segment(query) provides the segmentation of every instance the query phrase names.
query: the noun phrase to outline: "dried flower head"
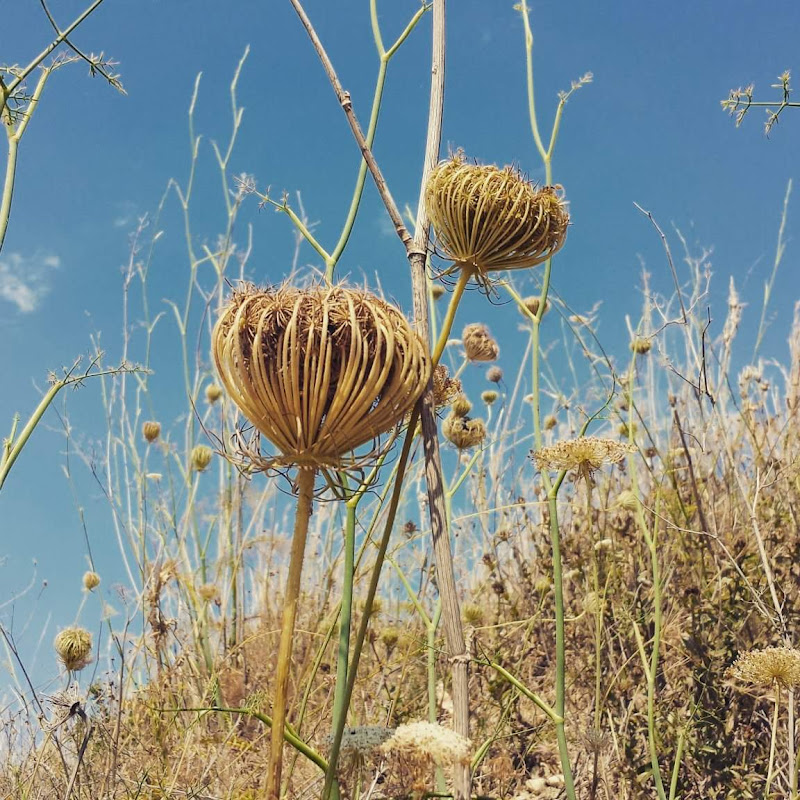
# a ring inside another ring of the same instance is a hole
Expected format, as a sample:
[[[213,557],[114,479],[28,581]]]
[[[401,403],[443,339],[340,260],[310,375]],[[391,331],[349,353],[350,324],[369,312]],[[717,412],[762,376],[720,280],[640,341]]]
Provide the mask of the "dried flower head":
[[[463,329],[462,338],[464,348],[467,358],[471,361],[487,362],[496,360],[499,354],[499,346],[490,333],[488,327],[480,323],[470,323]]]
[[[82,627],[73,626],[64,629],[55,637],[54,648],[58,657],[68,671],[74,672],[82,669],[92,661],[92,634]]]
[[[206,386],[205,393],[205,397],[208,404],[213,405],[219,400],[223,392],[221,387],[217,383],[213,383]]]
[[[197,592],[201,599],[208,603],[216,601],[219,599],[219,588],[213,583],[204,583],[197,588]]]
[[[434,367],[432,381],[433,387],[434,403],[437,409],[448,405],[462,392],[462,385],[459,379],[450,377],[449,372],[446,366],[440,364]]]
[[[486,370],[486,377],[489,381],[494,383],[498,383],[502,380],[503,376],[503,372],[501,368],[497,366],[493,366]]]
[[[457,416],[451,413],[442,424],[442,434],[459,449],[467,449],[477,446],[485,439],[487,431],[482,419],[472,419],[466,416]]]
[[[465,622],[470,625],[477,626],[482,624],[484,620],[484,609],[481,605],[475,604],[465,604],[462,608],[462,615]]]
[[[440,284],[436,283],[431,286],[431,293],[434,300],[438,300],[444,295],[445,291],[444,287]]]
[[[769,647],[764,649],[750,651],[739,655],[736,661],[729,669],[728,674],[734,680],[748,685],[769,687],[775,684],[785,688],[800,686],[800,650],[786,647]]]
[[[451,730],[430,722],[415,721],[398,726],[391,737],[381,745],[381,751],[389,758],[397,756],[432,765],[443,766],[469,763],[471,747],[470,741]]]
[[[558,187],[537,188],[512,167],[501,168],[467,163],[461,152],[439,164],[432,172],[426,185],[425,204],[434,229],[439,250],[459,268],[471,269],[481,279],[488,271],[531,267],[543,262],[559,250],[565,241],[569,218]]]
[[[143,423],[142,432],[145,439],[149,444],[155,441],[159,438],[161,430],[161,426],[159,422],[155,421],[147,421]]]
[[[636,336],[630,343],[630,348],[633,353],[640,355],[644,355],[650,352],[652,347],[652,343],[650,339],[645,337],[640,337]]]
[[[551,414],[546,416],[543,421],[543,426],[545,430],[551,430],[557,426],[557,420],[556,416]]]
[[[202,472],[206,470],[210,464],[213,456],[213,452],[211,448],[205,445],[197,445],[192,449],[190,457],[191,465],[192,469],[198,472]]]
[[[634,446],[609,439],[591,436],[558,442],[553,445],[544,447],[532,453],[537,469],[564,470],[574,470],[586,475],[606,464],[618,463],[627,455],[636,451]]]
[[[639,502],[635,493],[629,489],[625,489],[620,492],[617,497],[615,503],[618,506],[628,511],[635,512],[638,508]]]
[[[483,402],[487,405],[493,405],[497,401],[498,397],[498,393],[493,390],[486,390],[481,394],[481,398]]]
[[[451,407],[451,414],[457,417],[466,417],[472,409],[472,404],[464,393],[460,393],[453,401]]]
[[[83,584],[83,588],[87,591],[91,591],[101,584],[101,578],[95,571],[87,571],[83,576],[82,582]]]
[[[261,290],[249,285],[236,291],[212,333],[212,348],[216,366],[226,391],[246,417],[281,453],[280,462],[316,467],[340,466],[354,449],[373,440],[399,423],[424,391],[432,370],[427,348],[399,310],[369,292],[340,286],[314,286],[304,289],[288,286]]]
[[[540,304],[540,296],[530,296],[523,298],[522,302],[524,307],[531,315],[536,316],[538,312]],[[546,301],[543,315],[549,311],[550,307],[549,301]],[[522,315],[527,319],[527,314]]]

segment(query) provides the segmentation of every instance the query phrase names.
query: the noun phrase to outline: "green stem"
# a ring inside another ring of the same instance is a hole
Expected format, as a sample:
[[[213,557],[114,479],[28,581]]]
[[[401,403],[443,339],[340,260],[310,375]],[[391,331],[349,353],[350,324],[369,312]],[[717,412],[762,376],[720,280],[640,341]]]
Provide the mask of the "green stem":
[[[269,769],[266,795],[268,800],[279,800],[281,788],[282,753],[287,707],[287,698],[295,623],[300,590],[301,575],[309,522],[312,511],[314,484],[317,471],[310,469],[299,469],[297,479],[298,497],[288,576],[285,594],[281,635],[277,659],[277,668]]]
[[[348,671],[348,678],[343,703],[346,709],[349,705],[356,679],[360,657],[366,637],[370,612],[377,591],[381,570],[388,546],[402,492],[405,473],[419,418],[419,403],[412,413],[397,466],[391,500],[387,513],[384,530],[377,552],[364,605],[364,613],[360,622],[353,649],[353,654]],[[334,732],[329,758],[329,763],[322,794],[324,800],[330,798],[334,784],[344,729],[344,720],[340,718]]]
[[[339,628],[339,636],[336,681],[334,693],[333,728],[338,727],[339,721],[346,718],[347,708],[344,704],[348,672],[349,648],[352,614],[353,588],[355,565],[355,530],[357,505],[361,495],[357,495],[346,503],[346,511],[342,595]]]
[[[466,267],[462,267],[459,272],[459,277],[449,302],[445,316],[443,320],[439,337],[433,352],[432,360],[434,367],[438,364],[444,351],[454,323],[458,306],[468,283],[474,272]]]

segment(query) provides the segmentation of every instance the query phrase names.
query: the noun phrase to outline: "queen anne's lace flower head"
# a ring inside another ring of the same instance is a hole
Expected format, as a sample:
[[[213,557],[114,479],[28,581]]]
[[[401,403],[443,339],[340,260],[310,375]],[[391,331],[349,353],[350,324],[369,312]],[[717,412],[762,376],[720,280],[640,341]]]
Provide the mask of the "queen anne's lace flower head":
[[[736,661],[728,670],[729,676],[737,682],[754,686],[771,686],[775,684],[785,688],[794,687],[800,685],[800,651],[786,647],[769,647],[758,650],[754,650],[740,654]]]

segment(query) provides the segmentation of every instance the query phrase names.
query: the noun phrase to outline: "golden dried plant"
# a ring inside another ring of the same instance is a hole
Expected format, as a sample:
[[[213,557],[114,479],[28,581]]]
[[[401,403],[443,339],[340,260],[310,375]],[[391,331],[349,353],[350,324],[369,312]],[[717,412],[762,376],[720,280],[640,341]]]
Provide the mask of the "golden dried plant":
[[[367,291],[338,286],[314,286],[304,289],[287,286],[261,290],[249,285],[237,290],[214,328],[212,346],[216,367],[227,392],[248,420],[280,451],[281,457],[270,462],[312,467],[341,466],[351,452],[394,427],[415,404],[430,377],[431,365],[427,349],[400,311]]]
[[[425,188],[425,204],[436,234],[436,243],[443,256],[454,262],[454,269],[470,269],[481,280],[489,271],[532,267],[545,261],[561,248],[565,241],[569,218],[559,187],[539,187],[525,179],[514,167],[499,168],[493,165],[469,164],[461,152],[441,163],[432,172]]]

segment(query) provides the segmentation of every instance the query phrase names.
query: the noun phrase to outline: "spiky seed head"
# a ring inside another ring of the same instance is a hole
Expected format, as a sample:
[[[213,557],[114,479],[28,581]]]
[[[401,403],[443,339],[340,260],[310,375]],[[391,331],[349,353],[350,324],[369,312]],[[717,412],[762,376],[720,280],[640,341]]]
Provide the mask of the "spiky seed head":
[[[493,390],[485,390],[481,395],[482,400],[485,404],[490,406],[495,403],[498,398],[498,393]]]
[[[217,383],[207,384],[205,391],[205,397],[208,404],[213,405],[219,400],[223,393],[222,389]]]
[[[436,283],[431,286],[431,293],[434,300],[438,300],[444,295],[445,291],[444,287],[440,284]]]
[[[540,304],[540,296],[530,296],[523,298],[522,302],[524,307],[531,315],[536,316],[538,312]],[[550,310],[550,304],[547,300],[545,304],[544,315]],[[527,315],[523,314],[523,315],[527,320]]]
[[[190,458],[192,469],[198,472],[202,472],[206,470],[210,464],[213,456],[213,452],[211,448],[205,445],[197,445],[192,449]]]
[[[204,583],[197,588],[197,593],[204,602],[209,603],[217,601],[219,598],[219,588],[213,583]]]
[[[486,429],[483,420],[449,414],[442,424],[442,432],[445,437],[460,450],[472,448],[480,444],[486,437]]]
[[[466,396],[465,394],[461,393],[453,401],[451,407],[451,414],[457,417],[466,417],[472,409],[472,404]]]
[[[482,624],[484,619],[484,610],[482,606],[475,604],[465,604],[462,608],[462,614],[463,618],[466,623],[474,626],[478,626]]]
[[[458,154],[441,163],[432,171],[425,188],[425,204],[435,232],[437,247],[445,257],[455,262],[455,268],[468,268],[482,278],[490,271],[531,267],[543,262],[559,250],[565,241],[569,218],[559,187],[538,188],[512,167],[501,168],[467,163],[463,153]]]
[[[100,585],[101,579],[97,573],[93,571],[88,571],[84,573],[82,581],[83,587],[86,591],[91,591]]]
[[[303,289],[286,286],[261,290],[249,285],[236,291],[212,333],[212,352],[223,386],[244,415],[280,452],[279,462],[311,467],[342,466],[355,449],[393,428],[410,411],[424,390],[432,372],[428,349],[399,310],[369,292],[341,286],[313,286]]]
[[[551,414],[552,415],[548,415],[544,418],[543,425],[544,429],[549,431],[556,427],[557,423],[557,419],[556,416]]]
[[[462,335],[462,341],[467,358],[471,361],[488,362],[496,360],[499,354],[499,346],[496,341],[491,335],[487,326],[480,323],[472,323],[465,326]]]
[[[381,745],[381,750],[387,757],[400,756],[414,761],[443,766],[468,763],[471,751],[470,741],[451,730],[434,723],[418,721],[399,725],[391,737]]]
[[[486,370],[486,379],[493,383],[498,383],[502,380],[503,376],[503,372],[501,368],[497,366],[493,366]]]
[[[637,496],[634,492],[628,489],[623,489],[617,496],[615,503],[618,507],[622,508],[627,511],[634,512],[638,509],[639,503]]]
[[[549,577],[545,576],[540,576],[534,584],[534,588],[538,593],[542,594],[546,594],[551,590],[552,586],[552,581]]]
[[[400,631],[394,627],[389,627],[382,630],[380,636],[381,641],[387,650],[391,650],[396,646],[400,636]]]
[[[450,377],[449,372],[446,366],[440,364],[434,367],[432,381],[433,387],[434,403],[437,408],[440,408],[449,405],[456,397],[462,393],[462,385],[459,379]]]
[[[623,422],[618,426],[618,431],[620,435],[627,438],[632,434],[634,437],[638,431],[638,427],[634,422],[630,427],[627,423]]]
[[[54,648],[58,657],[66,669],[71,672],[79,671],[92,662],[92,634],[86,629],[76,626],[63,629],[56,637],[54,643]]]
[[[636,448],[628,444],[605,438],[591,436],[562,441],[533,452],[533,459],[538,469],[563,470],[574,470],[586,474],[598,469],[605,464],[619,463],[630,453],[636,452]]]
[[[630,348],[633,353],[640,355],[644,355],[650,352],[652,347],[652,343],[650,339],[645,337],[635,337],[630,344]]]
[[[735,681],[753,686],[763,686],[768,687],[776,684],[785,688],[800,686],[800,650],[786,647],[769,647],[758,650],[754,650],[740,654],[736,661],[729,669],[728,674]]]
[[[148,443],[151,443],[155,441],[159,438],[161,431],[161,426],[159,422],[155,421],[147,421],[143,423],[142,430],[143,436]]]

